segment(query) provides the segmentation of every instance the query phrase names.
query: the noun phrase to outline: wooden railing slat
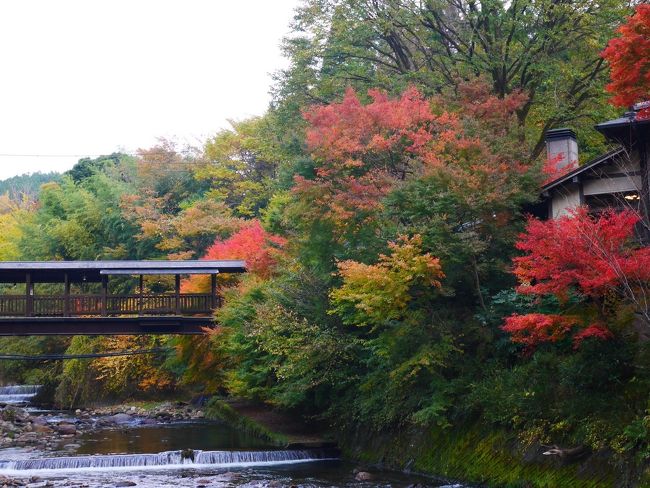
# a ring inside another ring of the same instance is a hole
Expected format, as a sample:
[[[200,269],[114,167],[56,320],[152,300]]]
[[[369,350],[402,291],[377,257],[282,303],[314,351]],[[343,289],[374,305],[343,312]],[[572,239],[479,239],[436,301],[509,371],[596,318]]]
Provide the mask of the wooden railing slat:
[[[69,316],[88,315],[126,315],[143,313],[147,315],[210,314],[212,310],[212,294],[196,294],[176,294],[149,294],[109,295],[105,297],[101,295],[70,295],[66,304],[66,295],[36,295],[29,298],[24,295],[0,295],[0,316],[25,316],[28,312],[36,316],[66,316],[66,308],[69,307]],[[221,303],[218,296],[217,306]],[[28,301],[30,306],[28,311]]]

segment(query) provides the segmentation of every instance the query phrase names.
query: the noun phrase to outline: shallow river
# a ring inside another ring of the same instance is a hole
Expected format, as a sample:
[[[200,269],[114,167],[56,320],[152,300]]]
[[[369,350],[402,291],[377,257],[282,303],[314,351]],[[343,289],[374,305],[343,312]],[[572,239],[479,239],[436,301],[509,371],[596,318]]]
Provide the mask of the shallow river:
[[[116,487],[120,486],[159,487],[269,487],[407,487],[412,485],[432,487],[461,485],[447,484],[428,478],[375,470],[371,470],[372,480],[362,482],[356,481],[354,471],[355,465],[340,461],[336,450],[283,450],[272,447],[259,439],[214,422],[182,422],[174,424],[133,425],[90,432],[71,440],[72,445],[62,445],[59,451],[45,453],[30,449],[0,449],[0,475],[16,478],[35,488],[43,486]]]

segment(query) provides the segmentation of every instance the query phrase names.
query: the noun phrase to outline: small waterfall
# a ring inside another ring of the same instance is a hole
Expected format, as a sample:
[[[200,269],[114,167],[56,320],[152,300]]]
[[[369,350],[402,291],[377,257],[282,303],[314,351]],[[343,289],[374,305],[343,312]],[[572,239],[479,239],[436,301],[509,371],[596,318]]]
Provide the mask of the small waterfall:
[[[0,387],[0,403],[12,404],[25,403],[30,401],[38,392],[42,385],[14,385],[12,386],[6,386]]]
[[[87,469],[91,470],[141,468],[150,468],[154,467],[162,469],[168,468],[215,467],[233,467],[289,464],[338,459],[338,452],[334,449],[306,449],[304,450],[253,451],[170,451],[153,454],[101,455],[66,457],[59,457],[10,461],[0,461],[0,472],[8,474],[13,471],[56,470],[72,470]]]

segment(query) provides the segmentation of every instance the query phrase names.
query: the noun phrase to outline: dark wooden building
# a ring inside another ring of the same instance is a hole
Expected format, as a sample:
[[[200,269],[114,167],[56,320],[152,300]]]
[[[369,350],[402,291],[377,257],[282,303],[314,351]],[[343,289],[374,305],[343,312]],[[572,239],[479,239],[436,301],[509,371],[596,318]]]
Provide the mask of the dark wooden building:
[[[645,103],[634,107],[620,118],[601,123],[594,127],[615,145],[612,150],[581,165],[578,164],[578,148],[575,134],[569,129],[556,129],[547,132],[547,156],[549,160],[558,162],[557,167],[560,175],[545,184],[542,188],[542,204],[537,207],[534,213],[543,218],[557,218],[567,214],[574,208],[580,205],[587,205],[594,213],[606,208],[627,208],[639,212],[646,229],[650,228],[650,119],[638,118],[638,111],[649,104]]]
[[[102,335],[125,334],[195,334],[203,332],[203,328],[213,326],[213,312],[222,303],[217,287],[217,274],[246,272],[244,261],[225,260],[221,261],[60,261],[38,262],[0,262],[0,282],[7,291],[0,293],[0,335]],[[181,277],[198,274],[210,276],[210,293],[181,293]],[[174,276],[173,290],[164,292],[145,292],[144,276]],[[111,293],[111,279],[119,281],[122,289],[129,284],[125,277],[131,277],[136,283],[135,289],[128,292]],[[48,293],[35,293],[39,284],[47,284]],[[15,292],[24,285],[24,293]]]

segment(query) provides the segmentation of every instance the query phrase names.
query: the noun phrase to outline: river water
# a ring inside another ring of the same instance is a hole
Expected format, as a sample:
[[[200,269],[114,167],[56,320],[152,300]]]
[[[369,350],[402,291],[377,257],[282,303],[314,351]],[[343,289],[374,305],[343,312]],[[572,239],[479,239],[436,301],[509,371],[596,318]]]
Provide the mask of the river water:
[[[63,487],[104,487],[137,486],[146,488],[169,487],[230,487],[261,488],[294,487],[300,488],[323,487],[422,487],[459,486],[427,478],[371,469],[372,479],[362,482],[355,480],[355,465],[340,460],[338,451],[334,449],[285,450],[272,446],[260,439],[217,422],[193,421],[168,424],[127,425],[92,431],[63,442],[58,450],[45,452],[30,448],[0,449],[0,474],[35,488],[44,486]],[[14,395],[31,393],[13,391]]]

